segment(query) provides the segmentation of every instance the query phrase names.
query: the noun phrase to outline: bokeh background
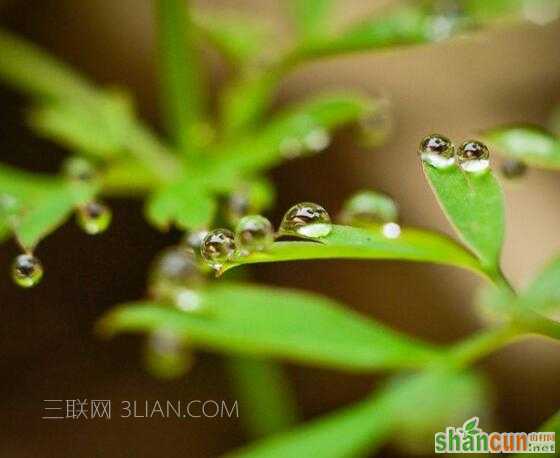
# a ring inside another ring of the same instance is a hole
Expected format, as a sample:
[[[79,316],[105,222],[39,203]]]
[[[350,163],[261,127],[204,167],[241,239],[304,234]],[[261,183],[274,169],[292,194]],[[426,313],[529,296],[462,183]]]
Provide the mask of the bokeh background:
[[[141,339],[127,336],[108,342],[99,341],[92,332],[96,319],[116,303],[144,296],[147,266],[159,249],[176,241],[178,234],[159,234],[143,220],[141,202],[113,200],[114,223],[106,234],[91,239],[70,222],[51,236],[37,250],[47,269],[43,283],[31,291],[18,290],[9,279],[9,265],[18,248],[13,242],[0,247],[0,457],[212,457],[242,444],[247,440],[240,422],[233,419],[167,419],[43,421],[43,399],[106,399],[119,400],[234,399],[220,355],[198,354],[197,363],[184,380],[164,382],[153,379],[141,367]],[[521,121],[544,123],[560,97],[560,21],[541,27],[525,24],[495,29],[443,43],[326,60],[309,65],[288,76],[275,105],[279,106],[325,88],[355,88],[390,98],[395,127],[386,145],[374,151],[355,146],[353,129],[341,131],[325,154],[289,163],[272,172],[279,194],[276,210],[270,215],[277,224],[285,208],[300,200],[318,201],[334,214],[349,194],[365,186],[382,190],[397,198],[404,223],[452,233],[421,174],[415,151],[420,138],[435,131],[459,140],[475,135],[478,130],[501,123]],[[338,262],[272,264],[253,269],[259,281],[311,290],[340,299],[354,309],[408,333],[438,343],[451,343],[484,326],[472,303],[480,280],[450,268],[394,262]],[[102,84],[130,86],[142,115],[159,127],[151,9],[149,0],[4,0],[0,2],[0,24],[36,42]],[[492,382],[495,405],[493,415],[497,430],[530,431],[560,407],[560,346],[536,340],[512,345],[478,364]],[[517,184],[506,183],[508,233],[504,256],[504,271],[520,286],[554,253],[560,251],[560,177],[554,173],[533,170]],[[34,136],[24,123],[26,99],[2,87],[0,91],[0,160],[33,170],[56,172],[66,152]],[[304,419],[309,419],[362,398],[381,378],[350,375],[332,371],[286,366]],[[196,4],[253,13],[289,36],[283,0],[199,0]],[[341,0],[334,16],[338,22],[348,20],[389,2],[383,1]],[[215,55],[208,53],[210,84],[214,92],[229,75]],[[403,456],[389,445],[380,456]]]

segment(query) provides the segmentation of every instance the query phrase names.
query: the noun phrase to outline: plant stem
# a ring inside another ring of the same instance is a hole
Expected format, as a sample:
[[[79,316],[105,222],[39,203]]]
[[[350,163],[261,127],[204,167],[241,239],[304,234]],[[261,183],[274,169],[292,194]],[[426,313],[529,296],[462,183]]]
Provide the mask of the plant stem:
[[[202,104],[200,70],[197,53],[194,48],[193,30],[186,5],[186,0],[157,0],[158,35],[160,68],[159,75],[161,90],[161,100],[168,131],[175,145],[185,154],[191,154],[194,147],[192,141],[192,126],[201,119]]]
[[[296,422],[296,404],[284,378],[281,368],[277,363],[266,360],[253,359],[248,357],[231,357],[227,361],[232,380],[243,415],[246,427],[252,436],[264,436],[288,429]]]

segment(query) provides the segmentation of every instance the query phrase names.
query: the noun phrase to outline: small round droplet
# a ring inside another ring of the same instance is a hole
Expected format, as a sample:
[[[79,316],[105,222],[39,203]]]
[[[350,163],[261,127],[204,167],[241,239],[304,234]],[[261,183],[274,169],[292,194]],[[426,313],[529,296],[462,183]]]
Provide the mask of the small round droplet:
[[[217,229],[208,233],[204,239],[201,249],[201,254],[204,260],[215,270],[220,271],[224,265],[234,257],[236,250],[235,236],[229,229]]]
[[[199,284],[203,282],[203,276],[199,269],[194,253],[191,249],[181,246],[174,246],[166,249],[158,255],[153,264],[150,275],[150,282],[155,288],[159,289],[172,286],[187,286],[191,287]]]
[[[490,164],[489,157],[490,157],[488,148],[481,142],[474,140],[469,140],[462,144],[457,153],[457,161],[462,170],[471,173],[479,173],[488,169]]]
[[[82,157],[73,156],[64,161],[62,168],[64,174],[68,179],[81,182],[90,182],[97,178],[97,171],[94,165],[88,160]]]
[[[432,135],[425,137],[420,144],[419,150],[419,154],[422,160],[423,161],[437,168],[441,169],[449,167],[455,163],[455,147],[451,141],[451,140],[444,136],[437,134],[432,134]]]
[[[501,172],[504,177],[508,179],[516,179],[521,177],[525,175],[527,171],[527,165],[520,161],[512,159],[506,159],[502,164],[501,168]]]
[[[365,190],[355,194],[349,199],[345,203],[341,212],[340,219],[345,224],[353,225],[395,222],[398,218],[398,213],[397,206],[391,198],[383,194],[372,191]]]
[[[249,215],[241,219],[237,225],[235,237],[236,237],[237,246],[244,252],[264,251],[270,247],[274,240],[274,231],[271,222],[266,218],[260,215]]]
[[[392,239],[396,239],[400,236],[401,232],[401,228],[399,224],[392,222],[383,225],[382,229],[383,235],[387,238]]]
[[[285,214],[280,227],[279,232],[285,235],[298,235],[306,237],[315,238],[323,237],[329,234],[332,229],[332,225],[330,217],[326,210],[318,204],[307,202],[293,205]]]
[[[24,288],[29,288],[34,286],[39,283],[43,275],[43,268],[41,263],[38,258],[30,254],[22,254],[16,257],[12,265],[12,278],[17,285]]]
[[[312,130],[304,136],[303,142],[304,146],[311,151],[315,152],[319,152],[324,150],[330,145],[331,141],[330,135],[326,129],[318,127]]]
[[[77,219],[79,225],[87,234],[94,235],[104,232],[109,226],[111,222],[112,216],[111,210],[104,204],[97,202],[90,202],[78,208]]]

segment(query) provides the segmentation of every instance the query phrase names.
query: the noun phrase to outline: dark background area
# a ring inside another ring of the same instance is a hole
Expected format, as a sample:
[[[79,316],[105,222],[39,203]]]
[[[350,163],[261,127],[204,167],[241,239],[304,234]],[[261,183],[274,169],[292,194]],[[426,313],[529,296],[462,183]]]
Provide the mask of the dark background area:
[[[37,252],[47,270],[42,284],[30,291],[18,290],[9,279],[9,266],[18,249],[12,241],[0,247],[0,457],[88,457],[215,456],[242,444],[247,439],[238,420],[226,419],[133,419],[41,421],[45,399],[112,399],[115,407],[120,400],[234,399],[220,355],[198,354],[196,365],[184,380],[163,382],[150,377],[141,367],[141,338],[123,337],[105,343],[92,334],[95,321],[115,304],[144,297],[147,267],[159,249],[175,242],[179,234],[160,234],[143,220],[141,202],[112,200],[114,219],[109,231],[98,237],[87,237],[70,221],[41,244]],[[317,201],[335,214],[347,195],[363,187],[380,188],[398,199],[404,223],[450,232],[422,176],[414,154],[417,142],[426,134],[437,130],[459,140],[495,124],[522,120],[543,123],[560,96],[559,21],[547,26],[522,25],[479,33],[472,37],[436,45],[354,56],[314,63],[291,75],[282,87],[278,106],[324,88],[346,87],[386,94],[392,99],[396,128],[388,144],[375,152],[356,147],[351,129],[340,133],[326,154],[290,163],[273,172],[279,198],[272,220],[278,224],[284,209],[299,200]],[[261,282],[316,291],[337,298],[359,311],[403,331],[439,344],[456,341],[483,326],[471,304],[479,279],[448,268],[393,262],[315,262],[258,267],[253,271]],[[28,37],[101,83],[130,86],[143,117],[158,125],[150,7],[148,0],[23,1],[0,1],[0,25]],[[494,386],[496,429],[509,431],[533,430],[560,407],[560,347],[544,341],[527,341],[501,351],[479,364]],[[504,258],[505,270],[518,286],[524,283],[549,256],[560,250],[558,197],[560,193],[560,180],[555,173],[534,171],[520,184],[506,187],[508,206],[508,236]],[[0,160],[32,170],[56,172],[66,152],[35,137],[25,124],[26,99],[0,87]],[[304,418],[309,419],[363,397],[382,377],[359,376],[318,369],[287,366]],[[256,13],[284,30],[281,2],[270,0],[207,1],[196,3]],[[378,2],[348,0],[336,18],[354,17]],[[228,75],[211,53],[211,87],[216,89]],[[401,456],[389,447],[381,456]]]

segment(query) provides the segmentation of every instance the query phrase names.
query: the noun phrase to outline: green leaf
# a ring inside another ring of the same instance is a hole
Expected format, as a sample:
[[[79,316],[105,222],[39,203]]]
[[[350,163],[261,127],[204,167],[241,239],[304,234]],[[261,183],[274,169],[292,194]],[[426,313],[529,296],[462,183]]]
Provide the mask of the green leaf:
[[[549,262],[542,271],[536,277],[531,283],[520,295],[519,300],[525,306],[543,314],[547,314],[560,309],[560,256],[557,256]]]
[[[423,168],[427,178],[444,212],[458,234],[467,245],[478,256],[486,270],[495,276],[499,271],[500,255],[504,238],[505,224],[503,193],[499,184],[490,171],[478,174],[463,172],[457,167],[453,166],[446,169],[439,169],[427,164],[423,163]]]
[[[537,431],[544,432],[554,432],[556,436],[556,442],[560,434],[560,411],[551,416]],[[535,453],[528,453],[524,454],[518,454],[514,456],[526,458],[531,458],[535,456]],[[556,456],[557,452],[556,450],[556,454],[547,454],[544,456]]]
[[[199,57],[195,48],[193,31],[186,5],[186,0],[157,0],[158,33],[160,66],[159,73],[162,96],[162,107],[166,119],[168,130],[175,144],[186,154],[192,153],[193,146],[192,142],[191,127],[201,120],[202,104],[203,106]]]
[[[313,37],[326,34],[329,25],[328,20],[329,13],[332,8],[333,0],[290,0],[290,4],[294,21],[300,37],[305,40],[309,39]]]
[[[414,341],[375,322],[359,316],[343,308],[334,301],[312,294],[239,284],[219,283],[199,292],[203,306],[209,311],[207,316],[196,316],[173,309],[146,303],[129,304],[115,310],[103,319],[100,329],[110,334],[127,331],[144,332],[164,327],[183,335],[196,345],[227,353],[234,353],[266,357],[285,358],[321,366],[360,371],[380,369],[418,367],[441,355],[429,345]]]
[[[334,225],[330,234],[315,241],[275,242],[267,252],[253,253],[247,256],[236,258],[231,264],[226,266],[227,269],[240,265],[255,263],[318,259],[397,259],[420,262],[431,262],[459,267],[481,273],[481,267],[477,260],[464,249],[449,239],[438,234],[411,228],[403,228],[399,237],[392,239],[383,235],[382,226],[378,225],[372,225],[368,228],[362,228]]]
[[[241,458],[274,458],[314,456],[329,458],[343,458],[351,456],[370,456],[393,434],[398,433],[399,444],[403,443],[403,437],[409,442],[429,439],[429,449],[433,450],[433,433],[440,430],[457,418],[464,418],[465,412],[476,408],[484,395],[481,379],[468,373],[433,371],[395,380],[377,394],[357,404],[303,425],[295,430],[263,440],[233,453],[227,456]],[[419,429],[422,435],[418,435]]]
[[[328,136],[330,131],[345,124],[354,122],[367,114],[374,112],[377,108],[374,100],[359,95],[341,94],[325,94],[294,108],[288,109],[274,117],[263,129],[248,136],[235,145],[228,145],[227,149],[220,151],[214,166],[236,171],[241,174],[250,174],[275,165],[285,159],[287,154],[286,147],[287,142],[301,144],[301,149],[309,151],[306,145],[306,137],[317,132]]]
[[[15,87],[32,95],[46,98],[64,100],[71,98],[87,99],[94,96],[95,91],[86,80],[65,65],[53,58],[47,53],[31,44],[4,31],[0,31],[0,78]]]
[[[32,250],[40,240],[52,232],[57,228],[70,216],[77,206],[84,204],[91,200],[97,191],[96,187],[89,185],[68,183],[61,181],[55,185],[43,189],[41,195],[31,203],[24,202],[24,211],[22,216],[18,221],[15,227],[15,232],[20,243],[27,249]]]
[[[243,66],[255,61],[263,52],[272,38],[271,28],[263,24],[262,17],[258,19],[244,16],[236,12],[208,11],[195,11],[193,15],[193,22],[203,36],[207,38],[230,62],[239,66]]]
[[[34,110],[31,115],[30,121],[36,132],[45,137],[53,139],[73,150],[77,150],[85,154],[104,159],[111,159],[124,154],[126,145],[126,140],[129,134],[132,117],[130,102],[119,94],[113,93],[108,93],[99,96],[94,104],[88,101],[71,101],[55,102],[44,105]]]
[[[172,183],[158,190],[151,195],[146,205],[146,216],[153,224],[163,229],[167,229],[172,224],[176,224],[178,228],[187,229],[195,229],[209,226],[213,218],[216,211],[216,202],[214,197],[208,194],[206,190],[196,182],[189,177],[179,182]]]
[[[523,125],[511,125],[499,127],[485,132],[481,135],[490,146],[506,156],[520,161],[534,167],[556,169],[560,169],[560,139],[553,134],[537,126]]]

